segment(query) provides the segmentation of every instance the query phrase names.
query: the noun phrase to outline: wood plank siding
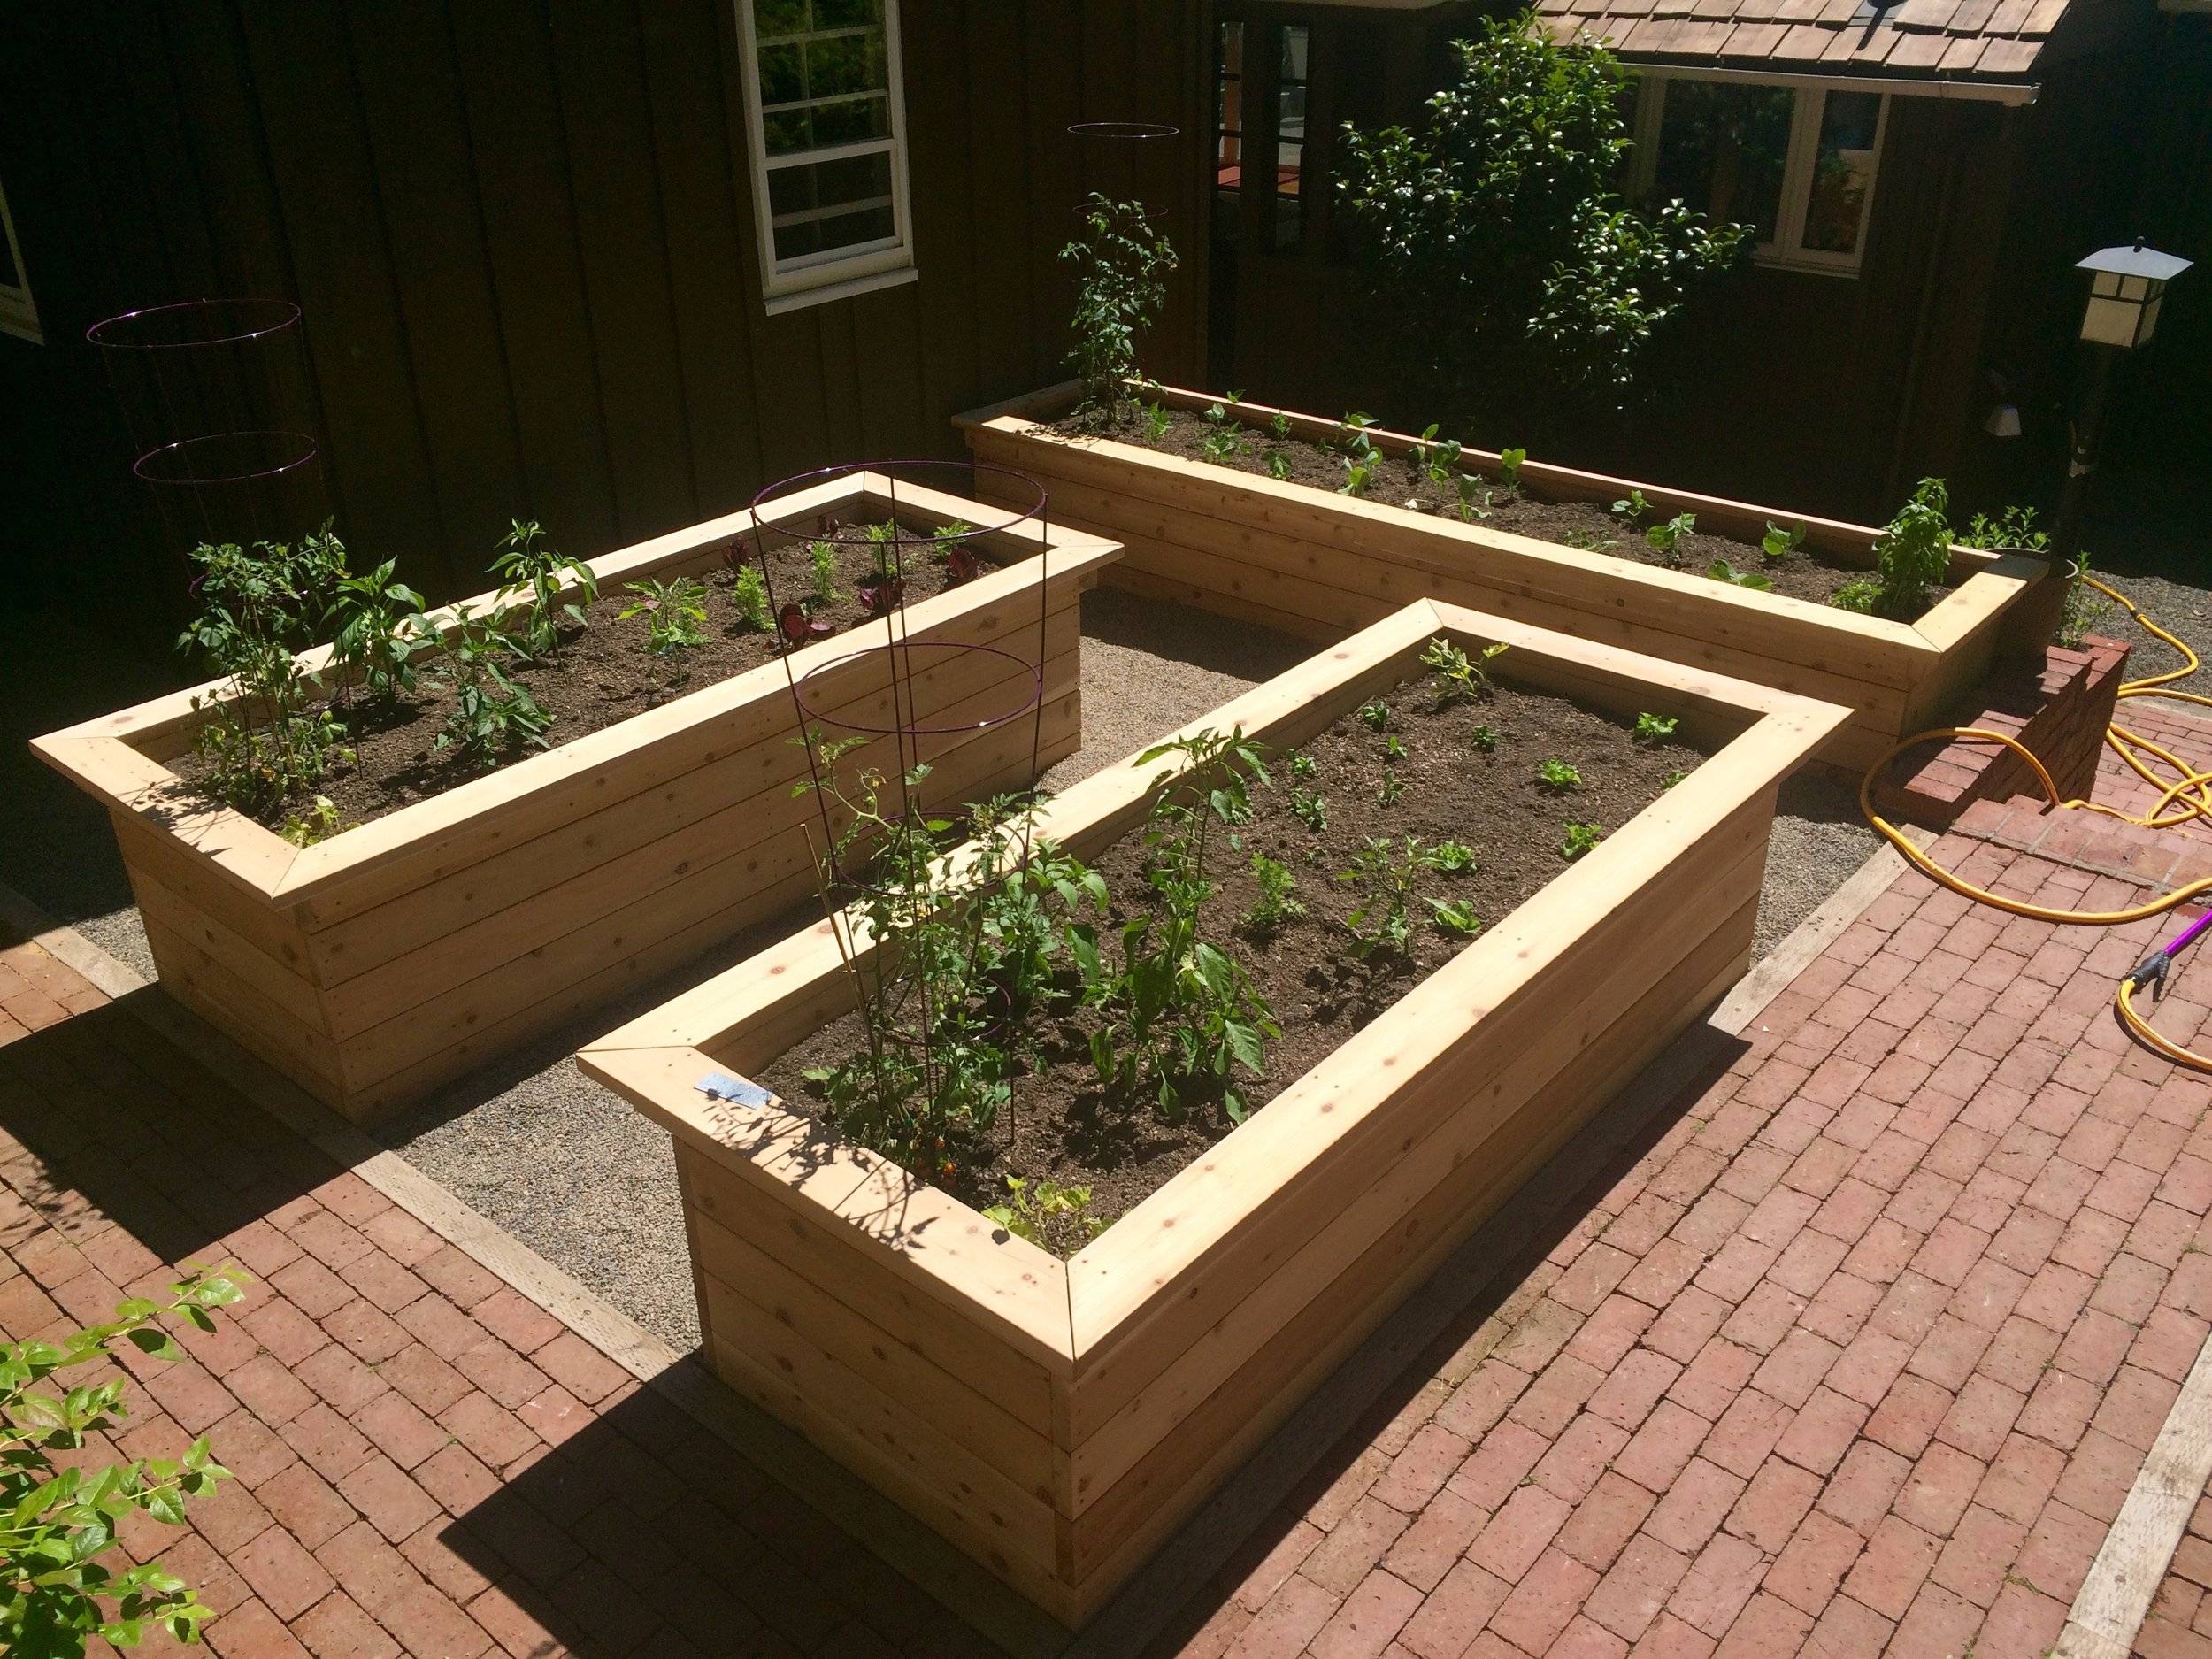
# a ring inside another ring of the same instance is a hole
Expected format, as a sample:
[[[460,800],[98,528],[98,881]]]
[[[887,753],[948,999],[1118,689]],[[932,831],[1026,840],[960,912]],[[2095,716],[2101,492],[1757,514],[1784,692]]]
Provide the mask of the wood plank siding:
[[[18,8],[0,63],[0,168],[47,342],[0,338],[0,436],[12,475],[38,481],[0,552],[9,572],[82,597],[146,595],[173,613],[182,606],[180,552],[129,475],[132,449],[87,326],[121,311],[217,294],[293,297],[306,312],[308,421],[323,444],[329,505],[360,563],[390,557],[435,600],[473,592],[509,518],[540,518],[556,547],[589,556],[741,507],[764,481],[840,461],[962,453],[952,414],[1063,377],[1068,285],[1057,257],[1084,188],[1141,188],[1186,260],[1149,357],[1167,376],[1198,373],[1203,182],[1183,148],[1140,160],[1067,135],[1079,119],[1146,119],[1200,134],[1208,122],[1202,8],[1186,0],[908,0],[901,6],[917,282],[768,316],[762,301],[733,0],[94,0],[81,6]]]

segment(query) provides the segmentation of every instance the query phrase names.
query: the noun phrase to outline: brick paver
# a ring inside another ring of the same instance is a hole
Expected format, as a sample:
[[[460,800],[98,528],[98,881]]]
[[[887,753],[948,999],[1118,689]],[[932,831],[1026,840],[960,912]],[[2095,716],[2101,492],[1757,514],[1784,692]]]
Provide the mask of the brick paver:
[[[607,1655],[981,1655],[996,1650],[701,1426],[354,1175],[342,1171],[35,945],[0,937],[0,1336],[24,1340],[107,1315],[125,1295],[158,1292],[184,1263],[238,1263],[257,1280],[214,1336],[182,1335],[188,1360],[166,1366],[127,1351],[133,1417],[119,1440],[125,1455],[171,1455],[201,1432],[235,1475],[181,1532],[136,1520],[123,1532],[127,1553],[165,1561],[217,1609],[205,1645],[219,1659]],[[1330,1607],[1348,1637],[1389,1617],[1387,1597],[1371,1593],[1350,1609]]]
[[[1438,1346],[1386,1424],[1364,1424],[1194,1606],[1155,1651],[1201,1659],[1301,1650],[1276,1636],[1398,1659],[1841,1655],[2038,1659],[2057,1639],[2069,1605],[2212,1322],[2212,1082],[2134,1048],[2108,1013],[2115,979],[2171,920],[2097,933],[2009,918],[1907,874],[1765,1012],[1740,1056],[1566,1210],[1578,1225],[1505,1276],[1495,1308]],[[1956,835],[1937,855],[1976,880],[2055,906],[2123,906],[2144,888]],[[2141,1653],[2212,1659],[2212,1536],[2185,1544]],[[2185,1041],[2212,999],[2212,971],[2185,964],[2157,1023]],[[1323,1640],[1356,1606],[1361,1647]]]

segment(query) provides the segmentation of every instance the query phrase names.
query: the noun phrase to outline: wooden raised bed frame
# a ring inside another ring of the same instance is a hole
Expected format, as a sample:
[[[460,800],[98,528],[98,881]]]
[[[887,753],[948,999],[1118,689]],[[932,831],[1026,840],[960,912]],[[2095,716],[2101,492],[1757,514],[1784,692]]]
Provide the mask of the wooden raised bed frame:
[[[1187,727],[1240,727],[1275,749],[1301,743],[1409,672],[1434,634],[1511,646],[1493,667],[1502,681],[1569,694],[1619,713],[1673,712],[1713,756],[1066,1263],[1000,1231],[964,1204],[781,1107],[717,1103],[695,1087],[709,1073],[754,1071],[852,1005],[827,919],[581,1050],[582,1066],[672,1133],[709,1358],[729,1384],[837,1456],[1064,1623],[1079,1624],[1432,1266],[1650,1058],[1740,977],[1748,960],[1777,785],[1846,718],[1842,708],[1422,600]],[[1080,782],[1047,806],[1044,833],[1087,857],[1141,822],[1160,767],[1128,760]]]
[[[783,662],[776,659],[300,849],[252,819],[192,795],[164,763],[193,741],[193,698],[223,692],[214,681],[34,741],[36,752],[107,805],[165,989],[179,1001],[356,1121],[369,1121],[803,900],[817,881],[806,833],[816,809],[791,794],[805,766]],[[1039,718],[925,740],[932,801],[958,802],[1030,781],[1033,735],[1045,765],[1080,747],[1079,597],[1118,553],[1111,542],[1026,521],[971,543],[1001,568],[907,608],[903,637],[989,644],[1010,655],[929,653],[914,660],[915,710],[941,726],[1007,711],[1029,695],[1028,663],[1045,665]],[[839,664],[809,689],[819,705],[876,725],[887,720],[887,665],[879,649],[888,625],[872,622],[797,653],[795,672]],[[640,578],[707,571],[752,526],[750,512],[737,512],[592,560],[603,593]],[[780,498],[769,518],[803,526],[821,513],[889,513],[888,481],[858,472]],[[973,501],[899,483],[897,504],[917,528],[984,516]],[[311,673],[327,662],[326,647],[300,658]],[[869,757],[864,748],[841,763],[848,772]]]
[[[1120,541],[1126,553],[1107,581],[1319,641],[1340,639],[1415,597],[1432,596],[1847,706],[1854,718],[1821,751],[1820,762],[1856,775],[1902,737],[1933,726],[1984,676],[1999,650],[2039,657],[2056,625],[2064,587],[2039,558],[1954,549],[1951,593],[1913,624],[1898,623],[1645,564],[1168,455],[1133,441],[1062,437],[1043,426],[1071,408],[1077,394],[1071,383],[957,418],[975,457],[1035,477],[1051,493],[1056,519]],[[1804,526],[1807,545],[1853,565],[1871,568],[1876,529],[1527,461],[1518,471],[1521,488],[1540,499],[1611,503],[1640,488],[1661,517],[1694,511],[1701,528],[1758,542],[1768,522]],[[1340,437],[1341,424],[1244,402],[1236,411],[1251,426],[1286,413],[1297,438]],[[1216,400],[1185,389],[1145,392],[1180,409],[1202,409]],[[1495,454],[1468,449],[1462,466],[1499,476]],[[1402,454],[1418,441],[1374,428],[1377,448]]]

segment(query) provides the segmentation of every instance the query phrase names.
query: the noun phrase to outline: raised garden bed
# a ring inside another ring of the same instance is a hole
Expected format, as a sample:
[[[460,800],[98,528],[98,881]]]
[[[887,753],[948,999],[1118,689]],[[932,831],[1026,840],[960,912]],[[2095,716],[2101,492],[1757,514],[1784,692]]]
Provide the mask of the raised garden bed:
[[[786,909],[814,888],[810,806],[791,794],[806,768],[787,674],[808,675],[812,704],[866,726],[890,724],[887,624],[874,621],[751,667],[631,689],[643,709],[496,771],[458,778],[304,849],[196,791],[186,777],[203,700],[225,690],[214,681],[34,741],[35,752],[108,806],[165,989],[219,1028],[357,1121],[373,1119]],[[908,603],[901,638],[994,646],[993,652],[911,652],[900,686],[930,719],[931,801],[955,803],[1029,781],[1032,762],[1046,766],[1079,747],[1079,599],[1119,550],[1094,536],[1024,522],[974,539],[987,568],[972,580]],[[603,595],[632,581],[713,573],[739,543],[750,549],[751,514],[740,511],[591,561]],[[825,514],[847,522],[881,521],[893,512],[885,480],[857,472],[779,498],[763,517],[804,530]],[[993,509],[901,482],[897,517],[918,533],[960,518],[989,524]],[[1023,705],[1034,693],[1041,712],[979,731],[956,728]],[[327,661],[320,649],[299,659],[311,673]],[[864,746],[840,764],[856,769],[870,757]],[[1043,664],[1041,695],[1025,664]]]
[[[1844,721],[1843,709],[1456,607],[1420,600],[1186,728],[1241,731],[1273,752],[1326,744],[1345,716],[1424,673],[1422,651],[1440,634],[1468,649],[1505,642],[1492,675],[1530,701],[1561,696],[1619,722],[1648,712],[1678,720],[1675,738],[1706,757],[1670,788],[1642,779],[1631,794],[1650,803],[1455,950],[1437,951],[1395,999],[1350,1020],[1297,1075],[1271,1076],[1266,1101],[1065,1261],[780,1101],[732,1099],[850,1010],[856,991],[830,921],[800,933],[580,1051],[582,1067],[672,1132],[709,1356],[723,1379],[844,1461],[1066,1624],[1079,1625],[1439,1260],[1745,968],[1778,784]],[[1097,864],[1145,822],[1165,763],[1129,760],[1084,780],[1045,808],[1041,833]]]
[[[2056,624],[2063,588],[2039,558],[1955,548],[1948,592],[1912,623],[1852,613],[1820,602],[1836,570],[1870,569],[1878,530],[1527,461],[1517,469],[1517,499],[1495,505],[1498,523],[1525,522],[1530,534],[1403,506],[1402,465],[1419,440],[1370,428],[1371,443],[1394,465],[1363,499],[1296,477],[1328,475],[1302,464],[1286,480],[1183,455],[1174,433],[1153,448],[1136,425],[1119,437],[1083,436],[1054,429],[1077,398],[1071,384],[959,418],[977,459],[1022,469],[1050,491],[1056,518],[1121,541],[1126,552],[1110,581],[1317,640],[1339,639],[1415,597],[1429,595],[1846,705],[1854,718],[1820,752],[1821,763],[1860,771],[1901,737],[1930,726],[1983,676],[1999,652],[2039,657]],[[1571,534],[1589,541],[1635,536],[1609,509],[1639,489],[1650,505],[1644,525],[1694,513],[1699,533],[1683,541],[1684,570],[1655,565],[1641,544],[1632,557],[1540,538]],[[1716,555],[1741,569],[1762,566],[1758,546],[1769,523],[1805,531],[1786,581],[1802,594],[1740,588],[1702,573]],[[1263,450],[1280,414],[1295,447],[1343,441],[1342,424],[1244,402],[1231,411]],[[1217,402],[1202,394],[1169,388],[1149,393],[1180,418]],[[1463,450],[1458,468],[1502,480],[1498,456]]]

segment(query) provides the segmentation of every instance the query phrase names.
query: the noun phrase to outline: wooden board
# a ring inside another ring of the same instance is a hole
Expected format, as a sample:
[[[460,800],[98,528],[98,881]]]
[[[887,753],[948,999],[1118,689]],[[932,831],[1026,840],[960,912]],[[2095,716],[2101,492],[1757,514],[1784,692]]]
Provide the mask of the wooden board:
[[[579,1063],[675,1137],[711,1351],[723,1374],[1064,1621],[1079,1624],[1396,1301],[1653,1054],[1726,989],[1747,961],[1777,788],[1847,717],[1844,708],[1425,599],[1396,611],[1187,727],[1238,726],[1270,745],[1294,744],[1409,673],[1430,636],[1509,643],[1499,678],[1571,694],[1617,712],[1672,711],[1717,747],[1713,756],[1066,1263],[977,1232],[974,1212],[773,1102],[757,1110],[717,1106],[692,1087],[710,1069],[753,1070],[850,1005],[836,918],[793,936],[583,1049]],[[1086,856],[1141,823],[1161,765],[1130,759],[1078,783],[1045,809],[1042,832]],[[978,1515],[977,1465],[1017,1480],[1035,1476],[1040,1436],[1048,1442],[1050,1556],[1012,1561]],[[888,1446],[879,1394],[940,1401],[927,1449],[908,1433]],[[802,1334],[813,1390],[769,1386]],[[1681,916],[1714,918],[1703,930],[1664,926]]]
[[[1914,625],[1894,623],[1584,549],[1564,548],[1308,486],[1202,465],[1110,438],[1064,439],[1042,425],[1069,406],[1073,388],[1057,388],[962,417],[972,454],[1044,480],[1062,518],[1125,541],[1127,554],[1111,582],[1310,637],[1337,638],[1415,596],[1444,598],[1846,705],[1854,711],[1817,757],[1829,768],[1860,771],[1903,735],[1925,726],[1985,671],[1996,652],[2040,651],[2055,618],[2041,560],[1955,548],[1951,591]],[[1609,503],[1640,488],[1663,514],[1691,511],[1711,527],[1755,541],[1769,522],[1803,526],[1810,544],[1847,563],[1870,566],[1877,530],[1531,462],[1521,467],[1521,488],[1536,497]],[[1241,403],[1234,418],[1257,427],[1283,414],[1301,437],[1341,440],[1340,423]],[[1179,408],[1205,407],[1206,395],[1169,387],[1147,391]],[[1377,447],[1402,454],[1418,440],[1378,430]],[[1469,469],[1497,475],[1497,457],[1466,450]]]

